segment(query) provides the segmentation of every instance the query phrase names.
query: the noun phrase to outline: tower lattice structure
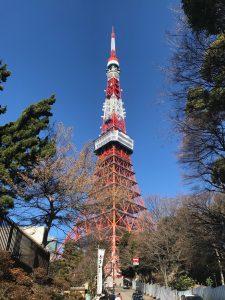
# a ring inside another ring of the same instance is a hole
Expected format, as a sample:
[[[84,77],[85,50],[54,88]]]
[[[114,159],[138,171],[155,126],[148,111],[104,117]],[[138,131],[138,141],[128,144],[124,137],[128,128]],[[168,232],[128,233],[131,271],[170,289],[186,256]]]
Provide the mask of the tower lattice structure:
[[[134,142],[126,132],[125,115],[126,115],[121,94],[119,61],[116,55],[115,44],[115,34],[112,30],[111,39],[111,54],[108,60],[106,73],[107,77],[106,97],[103,106],[103,114],[102,119],[101,134],[94,142],[95,153],[97,156],[97,161],[95,173],[95,182],[90,195],[91,200],[96,202],[96,209],[92,212],[89,211],[87,215],[80,217],[67,237],[64,243],[71,239],[77,240],[86,235],[94,235],[96,239],[107,241],[110,246],[111,254],[108,263],[108,271],[115,282],[116,277],[120,277],[120,267],[118,249],[119,242],[124,233],[141,230],[142,226],[140,220],[140,216],[145,210],[144,203],[137,184],[131,160],[131,155],[133,152]]]

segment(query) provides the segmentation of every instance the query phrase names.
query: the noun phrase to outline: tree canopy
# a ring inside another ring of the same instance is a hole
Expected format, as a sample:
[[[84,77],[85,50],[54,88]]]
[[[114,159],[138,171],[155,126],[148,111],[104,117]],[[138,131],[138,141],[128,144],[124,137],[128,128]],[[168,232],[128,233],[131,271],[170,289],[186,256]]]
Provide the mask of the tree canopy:
[[[29,172],[36,161],[37,161],[38,157],[42,157],[51,152],[54,151],[54,143],[50,142],[48,136],[44,132],[49,124],[49,120],[52,115],[51,111],[52,106],[55,102],[55,96],[50,97],[32,105],[26,109],[16,121],[7,123],[7,124],[0,126],[0,203],[0,208],[1,212],[5,212],[9,208],[13,208],[13,199],[16,195],[11,188],[11,184],[16,183],[20,180],[17,174],[21,170]],[[0,64],[0,90],[3,89],[2,83],[6,81],[10,74],[6,65]],[[6,108],[1,106],[0,109],[0,113],[6,113]]]
[[[223,33],[225,5],[224,1],[211,1],[203,0],[189,1],[183,0],[182,5],[187,22],[183,17],[182,30],[174,34],[175,39],[178,43],[171,61],[171,77],[175,85],[172,94],[176,109],[175,126],[179,133],[181,134],[182,142],[179,153],[179,161],[184,165],[186,174],[185,178],[190,180],[192,184],[197,183],[202,188],[216,191],[225,192],[224,169],[225,171],[225,145],[224,141],[225,123],[225,104],[224,100],[225,90],[224,91],[225,75],[224,65],[225,59],[224,55],[225,51],[224,35]]]
[[[43,243],[45,247],[47,244],[47,238],[51,228],[55,227],[58,229],[70,230],[75,223],[78,216],[87,206],[87,200],[88,194],[91,188],[92,181],[93,161],[93,153],[92,148],[88,145],[78,153],[75,149],[71,141],[72,128],[65,128],[61,122],[49,135],[50,139],[55,146],[55,154],[44,152],[44,156],[39,156],[29,172],[22,170],[17,173],[19,180],[13,187],[18,197],[15,203],[16,210],[12,213],[16,215],[21,224],[26,225],[44,225],[46,228],[46,234]]]
[[[222,32],[225,28],[225,5],[224,0],[182,0],[182,7],[186,16],[187,16],[189,24],[194,31],[198,31],[205,30],[209,34],[217,34]]]

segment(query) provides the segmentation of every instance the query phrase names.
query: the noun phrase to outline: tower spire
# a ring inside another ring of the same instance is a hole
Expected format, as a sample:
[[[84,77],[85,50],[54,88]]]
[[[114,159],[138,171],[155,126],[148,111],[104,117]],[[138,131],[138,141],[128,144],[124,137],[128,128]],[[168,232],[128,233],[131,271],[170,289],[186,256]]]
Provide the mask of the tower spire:
[[[114,26],[112,26],[111,41],[111,57],[116,57],[115,41],[115,37]]]
[[[107,67],[111,67],[109,66],[113,64],[116,65],[118,68],[119,66],[118,58],[116,56],[115,39],[115,33],[114,26],[112,26],[111,41],[111,46],[110,59],[109,57]]]
[[[111,41],[111,55],[108,60],[107,69],[107,79],[106,96],[105,101],[103,107],[103,111],[102,134],[110,130],[118,130],[126,134],[125,117],[126,113],[124,108],[122,98],[120,84],[120,71],[118,57],[117,59],[115,48],[115,34],[114,29],[112,26]]]

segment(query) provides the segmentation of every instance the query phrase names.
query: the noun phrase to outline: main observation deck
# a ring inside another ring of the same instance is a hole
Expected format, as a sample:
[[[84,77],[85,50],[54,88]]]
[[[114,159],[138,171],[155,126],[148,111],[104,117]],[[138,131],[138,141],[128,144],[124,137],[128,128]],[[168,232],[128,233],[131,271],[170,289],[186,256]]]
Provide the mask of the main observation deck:
[[[105,133],[98,138],[94,141],[95,152],[97,153],[100,149],[108,144],[114,143],[124,147],[127,150],[131,153],[133,152],[134,145],[134,141],[129,136],[122,132],[118,130],[113,130]]]

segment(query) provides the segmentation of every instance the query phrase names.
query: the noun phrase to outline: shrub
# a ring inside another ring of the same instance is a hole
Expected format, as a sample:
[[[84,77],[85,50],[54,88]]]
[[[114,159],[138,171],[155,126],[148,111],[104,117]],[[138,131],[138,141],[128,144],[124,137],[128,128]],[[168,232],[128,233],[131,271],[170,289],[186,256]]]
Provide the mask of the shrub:
[[[211,287],[213,286],[213,281],[211,277],[208,277],[206,280],[206,286]]]
[[[177,280],[174,285],[174,289],[175,288],[178,290],[187,290],[191,288],[195,285],[195,280],[190,277],[187,275],[182,275],[184,276],[180,276]]]

